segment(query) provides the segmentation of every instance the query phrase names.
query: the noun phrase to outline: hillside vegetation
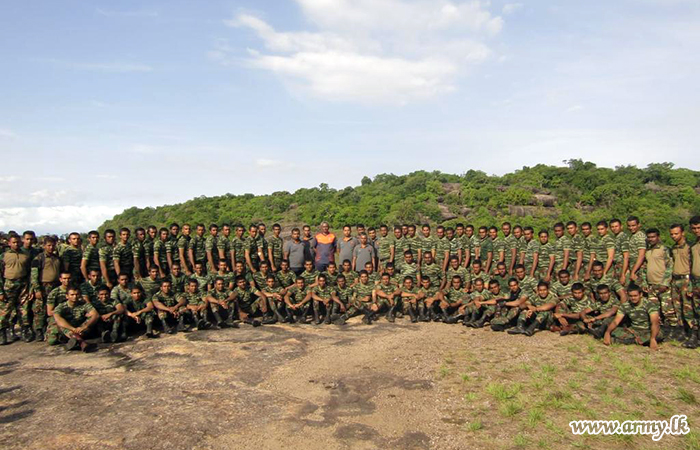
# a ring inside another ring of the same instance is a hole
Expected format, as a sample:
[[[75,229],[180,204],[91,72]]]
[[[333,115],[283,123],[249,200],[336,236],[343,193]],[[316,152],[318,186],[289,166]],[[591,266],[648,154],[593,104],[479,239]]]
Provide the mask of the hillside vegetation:
[[[198,197],[180,204],[128,209],[103,224],[100,229],[151,225],[164,226],[172,222],[247,224],[260,221],[281,223],[285,225],[317,224],[326,219],[334,229],[347,223],[372,225],[427,222],[453,224],[459,221],[480,225],[494,224],[506,220],[537,227],[550,226],[554,220],[596,221],[604,218],[619,217],[624,218],[633,213],[639,216],[645,226],[665,227],[674,222],[686,222],[691,215],[700,214],[700,172],[675,167],[672,163],[651,164],[645,168],[622,166],[614,169],[599,167],[590,162],[571,160],[563,167],[540,165],[526,167],[502,176],[492,176],[480,171],[470,170],[460,175],[435,172],[418,171],[405,175],[381,174],[373,178],[363,177],[360,186],[333,189],[325,184],[312,188],[302,188],[292,193],[281,191],[269,195],[229,194],[213,197]]]

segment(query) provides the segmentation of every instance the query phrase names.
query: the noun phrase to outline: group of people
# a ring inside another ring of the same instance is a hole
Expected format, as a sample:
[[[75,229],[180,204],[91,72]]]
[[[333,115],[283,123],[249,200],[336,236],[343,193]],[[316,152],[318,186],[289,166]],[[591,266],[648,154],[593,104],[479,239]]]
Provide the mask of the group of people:
[[[670,249],[661,242],[661,231],[655,228],[644,229],[635,215],[623,222],[618,219],[592,223],[556,222],[551,231],[503,223],[499,228],[458,224],[453,227],[422,225],[381,226],[345,225],[339,238],[324,221],[314,236],[310,227],[293,228],[288,239],[281,238],[282,227],[275,223],[270,234],[264,224],[208,226],[172,223],[169,228],[145,228],[110,230],[89,232],[84,247],[80,233],[71,233],[63,243],[55,235],[38,238],[34,232],[9,233],[0,253],[0,345],[17,341],[46,341],[51,345],[65,343],[68,349],[90,350],[92,336],[107,342],[125,341],[130,334],[144,332],[149,337],[193,330],[286,323],[342,324],[358,314],[367,325],[382,317],[391,322],[404,317],[412,322],[433,321],[531,336],[540,329],[562,334],[588,333],[604,341],[648,345],[654,350],[663,339],[674,339],[691,349],[699,346],[700,292],[700,215],[688,221],[695,244],[688,243],[684,224],[673,224],[667,229],[674,244]]]

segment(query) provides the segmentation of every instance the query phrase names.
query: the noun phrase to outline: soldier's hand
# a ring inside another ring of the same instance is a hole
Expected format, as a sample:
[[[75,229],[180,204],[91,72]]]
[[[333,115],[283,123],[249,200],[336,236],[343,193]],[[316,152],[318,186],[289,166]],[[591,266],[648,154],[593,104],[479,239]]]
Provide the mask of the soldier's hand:
[[[636,281],[638,277],[636,272],[631,274],[630,275],[630,280],[632,281]],[[625,279],[624,276],[620,278],[623,280]],[[624,284],[623,282],[620,283]]]
[[[661,286],[657,288],[657,291],[660,293],[664,293],[669,289],[665,286]]]
[[[34,292],[34,297],[39,300],[41,300],[43,295],[41,291],[39,290],[38,290]]]

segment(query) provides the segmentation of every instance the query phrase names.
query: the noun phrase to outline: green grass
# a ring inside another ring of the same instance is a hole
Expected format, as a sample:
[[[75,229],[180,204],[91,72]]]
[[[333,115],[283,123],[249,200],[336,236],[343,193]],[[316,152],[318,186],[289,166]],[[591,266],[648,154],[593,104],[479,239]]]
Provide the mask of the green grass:
[[[530,441],[526,436],[521,433],[518,433],[514,438],[514,445],[517,447],[524,447],[528,445]]]
[[[695,395],[691,392],[683,388],[678,388],[677,397],[677,398],[685,403],[690,404],[697,404],[697,401]]]
[[[474,421],[469,422],[463,426],[466,431],[472,432],[475,432],[484,428],[481,420],[479,419],[475,419]]]
[[[466,401],[470,403],[474,402],[478,397],[476,393],[474,392],[469,392],[464,395],[465,402]]]
[[[677,369],[673,371],[673,376],[679,380],[683,381],[688,380],[695,382],[700,384],[700,376],[696,370],[692,368],[688,365],[684,366],[684,367]]]
[[[512,417],[519,413],[523,410],[522,404],[518,401],[505,401],[499,408],[499,412],[505,417]]]
[[[528,411],[527,420],[527,425],[531,428],[535,427],[544,420],[544,413],[543,409],[539,408],[534,408]]]
[[[486,391],[498,401],[505,401],[513,398],[520,392],[522,387],[520,383],[511,383],[507,384],[497,383],[491,383],[487,386]]]
[[[459,375],[461,380],[464,382],[468,382],[470,380],[470,376],[466,373],[460,373]]]
[[[441,378],[445,378],[450,373],[450,369],[447,366],[443,365],[442,365],[439,370],[439,374]]]
[[[700,450],[700,433],[695,431],[691,431],[691,432],[684,436],[683,440],[684,450]]]

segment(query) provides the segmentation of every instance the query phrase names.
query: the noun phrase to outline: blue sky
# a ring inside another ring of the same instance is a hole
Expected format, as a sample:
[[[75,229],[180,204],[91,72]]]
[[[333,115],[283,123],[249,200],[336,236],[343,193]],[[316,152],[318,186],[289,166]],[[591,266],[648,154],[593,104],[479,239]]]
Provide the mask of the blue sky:
[[[678,166],[699,169],[698,147],[700,2],[687,0],[549,1],[370,0],[144,1],[47,1],[2,1],[0,20],[0,146],[4,170],[0,176],[0,228],[60,232],[90,229],[126,207],[175,203],[200,195],[263,193],[327,184],[337,188],[358,184],[363,175],[431,170],[461,173],[471,168],[499,174],[537,163],[558,164],[579,157],[606,166],[671,161]]]

